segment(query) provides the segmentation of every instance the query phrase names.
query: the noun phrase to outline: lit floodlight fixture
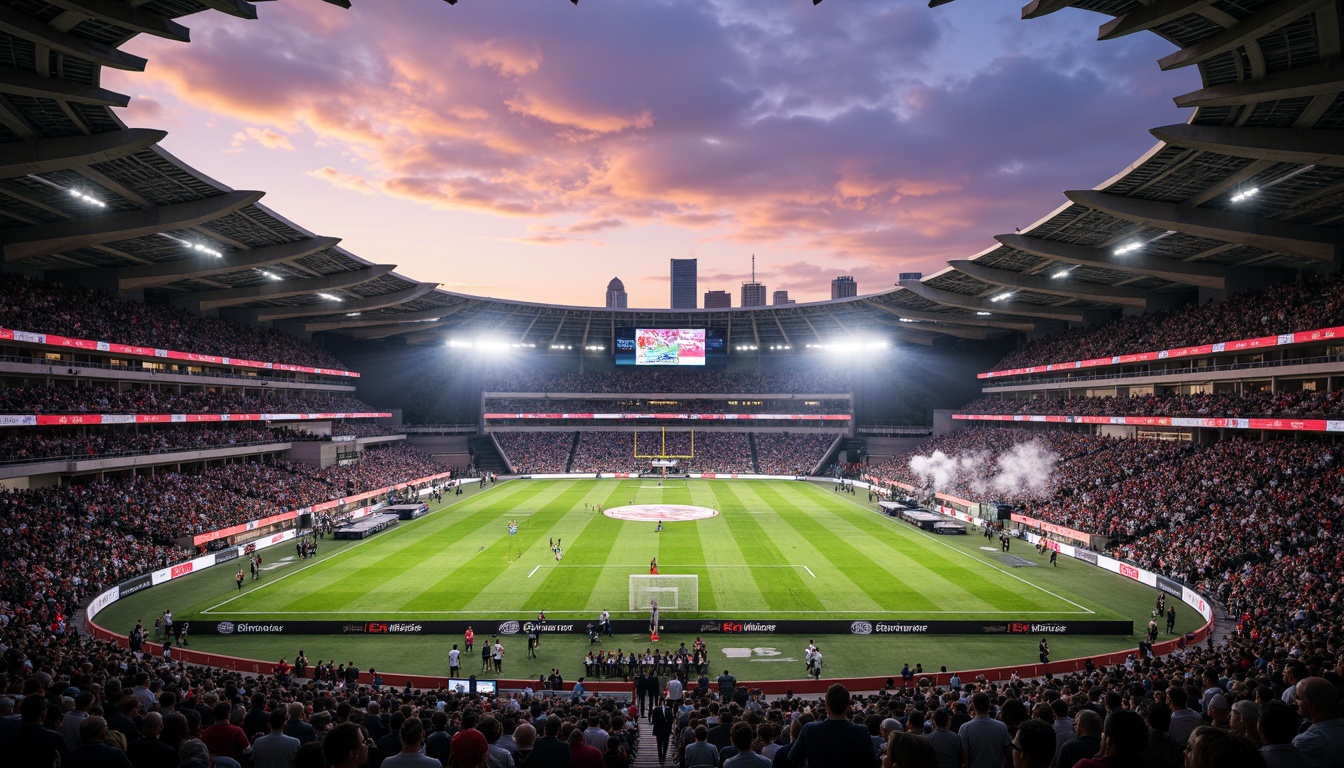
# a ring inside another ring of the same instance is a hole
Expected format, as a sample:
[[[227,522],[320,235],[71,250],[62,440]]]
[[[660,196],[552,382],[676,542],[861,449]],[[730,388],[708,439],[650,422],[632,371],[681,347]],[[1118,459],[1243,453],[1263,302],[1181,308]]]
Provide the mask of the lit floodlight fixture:
[[[920,322],[915,319],[900,317],[899,322],[906,323],[910,323],[912,324]]]
[[[357,317],[362,315],[362,312],[353,312],[349,313],[346,313],[345,317]]]
[[[87,194],[71,188],[68,193],[73,197],[91,205],[102,208],[106,208],[106,203]]]
[[[344,298],[334,294],[322,292],[318,293],[318,297],[328,301],[343,302]]]
[[[1231,203],[1239,203],[1258,195],[1260,190],[1256,186],[1237,193],[1231,199]]]
[[[991,316],[992,314],[991,312],[985,311],[977,311],[976,314],[978,316]]]
[[[1114,255],[1118,256],[1127,254],[1138,250],[1143,247],[1143,243],[1136,240],[1131,240],[1117,247],[1113,252]]]
[[[1051,275],[1052,279],[1062,279],[1067,278],[1076,267],[1070,267],[1072,268],[1062,269]]]
[[[269,279],[278,281],[283,279],[277,274],[266,270],[258,269],[257,271],[263,276]]]
[[[990,299],[991,302],[1000,302],[1008,299],[1015,295],[1015,292],[1006,292],[995,296]]]

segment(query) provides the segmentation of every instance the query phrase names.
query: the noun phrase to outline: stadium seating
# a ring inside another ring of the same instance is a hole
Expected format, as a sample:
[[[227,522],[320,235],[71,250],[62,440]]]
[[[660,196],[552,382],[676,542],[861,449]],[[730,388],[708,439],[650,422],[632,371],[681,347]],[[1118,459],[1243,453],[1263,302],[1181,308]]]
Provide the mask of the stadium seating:
[[[157,425],[137,429],[113,426],[88,428],[76,427],[12,428],[0,429],[0,464],[24,463],[47,459],[87,459],[264,444],[321,440],[322,436],[305,431],[238,424],[201,425],[197,424]]]
[[[1344,390],[1315,391],[1301,390],[1289,392],[1251,391],[1231,393],[1145,395],[1128,397],[1081,397],[1069,398],[1035,397],[1028,399],[1015,399],[988,397],[978,399],[957,410],[969,414],[1024,414],[1047,415],[1212,417],[1244,417],[1338,419],[1344,412]]]
[[[296,413],[319,412],[376,412],[374,408],[348,395],[310,390],[285,392],[259,389],[254,390],[206,391],[179,393],[165,389],[141,388],[121,390],[113,386],[94,384],[89,386],[13,386],[0,388],[0,412],[17,414],[98,413]]]
[[[1127,316],[1104,324],[1067,330],[1027,342],[1000,360],[991,371],[1151,351],[1339,326],[1344,323],[1344,276],[1324,275],[1271,286],[1260,292],[1239,294],[1223,301],[1183,307],[1169,311]]]
[[[533,393],[579,393],[740,394],[841,394],[851,392],[852,386],[848,374],[842,371],[805,371],[781,373],[727,373],[714,371],[636,370],[611,372],[590,372],[584,373],[529,371],[500,372],[490,375],[485,386],[486,392]]]
[[[0,273],[0,327],[38,333],[51,333],[80,338],[269,362],[345,370],[343,364],[321,348],[290,335],[213,318],[195,316],[184,311],[117,299],[105,293],[75,285],[31,280],[19,275]]]

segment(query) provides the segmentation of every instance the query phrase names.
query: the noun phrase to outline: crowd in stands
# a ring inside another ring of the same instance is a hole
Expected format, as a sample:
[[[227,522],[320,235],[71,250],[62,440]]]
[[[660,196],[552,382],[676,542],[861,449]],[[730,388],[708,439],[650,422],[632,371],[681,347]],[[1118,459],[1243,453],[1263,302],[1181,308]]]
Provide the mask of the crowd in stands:
[[[331,435],[336,436],[354,436],[360,438],[390,436],[404,433],[399,427],[344,421],[333,423]]]
[[[365,452],[356,464],[323,468],[288,462],[228,464],[189,474],[165,471],[123,479],[102,479],[74,485],[23,490],[0,489],[0,595],[0,615],[15,621],[14,612],[51,599],[67,611],[97,588],[182,559],[185,553],[172,544],[179,537],[206,532],[444,471],[426,455],[405,445],[395,444]]]
[[[374,408],[349,395],[319,391],[244,390],[175,392],[170,390],[145,387],[121,390],[113,386],[91,384],[87,386],[11,386],[0,388],[0,412],[13,414],[112,413],[296,413],[319,412],[373,412]]]
[[[951,457],[967,457],[981,470],[959,473],[939,491],[964,498],[1018,502],[1026,515],[1107,538],[1115,556],[1202,586],[1211,594],[1231,597],[1230,590],[1248,580],[1259,585],[1269,579],[1292,606],[1311,599],[1300,585],[1319,583],[1324,572],[1344,573],[1344,559],[1336,551],[1335,532],[1344,527],[1343,463],[1333,445],[1310,439],[1227,439],[1205,446],[1186,442],[1109,438],[1055,430],[976,428],[958,430],[930,441],[915,450],[870,466],[870,474],[928,489],[929,480],[910,469],[910,458],[940,450]],[[1059,456],[1049,489],[1043,493],[1014,493],[993,487],[988,480],[995,472],[996,459],[1016,444],[1028,441],[1041,443]]]
[[[1060,454],[1052,494],[1027,512],[1079,526],[1114,521],[1115,552],[1150,568],[1198,579],[1198,587],[1226,601],[1237,622],[1230,636],[1207,647],[1185,646],[1164,659],[1133,657],[1123,664],[1032,679],[958,680],[956,687],[935,687],[921,674],[891,681],[881,693],[852,697],[830,713],[859,724],[894,752],[936,755],[937,747],[978,714],[1000,721],[1020,753],[1062,754],[1060,747],[1107,751],[1110,759],[1094,765],[1253,766],[1265,764],[1255,749],[1266,745],[1307,767],[1331,765],[1339,752],[1321,751],[1321,732],[1338,728],[1339,689],[1344,687],[1342,590],[1344,554],[1336,543],[1344,506],[1341,466],[1331,446],[1318,440],[1223,441],[1209,446],[1102,438],[1059,431],[964,429],[927,443],[958,456],[982,452],[989,461],[1026,438],[1038,440]],[[164,742],[177,747],[215,722],[237,717],[249,738],[289,703],[329,755],[344,743],[357,752],[367,735],[374,763],[400,748],[393,735],[404,721],[427,718],[441,748],[455,729],[477,725],[486,738],[525,752],[537,723],[546,732],[602,729],[629,753],[638,718],[594,697],[537,697],[526,691],[497,698],[435,691],[331,685],[289,675],[250,675],[197,667],[75,636],[65,618],[99,587],[167,561],[176,552],[146,535],[143,518],[166,514],[147,499],[162,489],[119,487],[116,493],[86,487],[0,493],[0,642],[4,647],[0,694],[13,701],[39,700],[40,708],[0,701],[0,714],[21,710],[59,734],[63,723],[86,714],[124,723],[157,708],[165,718]],[[787,696],[770,701],[692,678],[672,749],[695,741],[698,725],[717,729],[716,740],[741,722],[751,730],[737,748],[773,757],[804,745],[795,729],[827,712],[821,699]],[[374,470],[380,485],[424,469],[421,456],[388,448],[387,463]],[[194,485],[260,490],[289,484],[296,469],[262,468],[287,473],[244,483],[232,476]],[[15,730],[0,726],[0,749],[11,755]],[[369,477],[337,473],[326,480],[336,485]],[[1221,762],[1206,756],[1211,743],[1223,750]],[[895,472],[899,459],[873,468]]]
[[[635,453],[644,456],[662,455],[694,457],[678,459],[678,469],[694,472],[753,473],[751,449],[747,434],[703,431],[695,433],[693,446],[691,432],[668,430],[665,441],[659,430],[641,433],[637,452],[634,432],[581,432],[570,471],[577,473],[618,472],[638,473],[650,471],[650,458],[635,458]]]
[[[992,370],[999,370],[1170,349],[1179,347],[1268,336],[1344,325],[1344,277],[1336,274],[1313,276],[1289,283],[1273,285],[1260,292],[1239,294],[1222,301],[1124,317],[1104,324],[1062,331],[1024,344],[995,364]]]
[[[0,463],[24,463],[45,459],[67,459],[74,460],[116,456],[137,455],[238,446],[322,440],[323,436],[304,431],[285,428],[271,428],[243,423],[226,424],[183,424],[124,427],[119,426],[14,428],[0,429]]]
[[[102,341],[251,360],[345,370],[344,365],[324,350],[310,343],[283,333],[215,318],[199,317],[182,310],[123,300],[93,289],[54,282],[37,281],[19,275],[0,273],[0,327]]]
[[[754,436],[758,471],[762,474],[773,475],[810,474],[816,465],[825,455],[838,436],[832,433],[800,433],[756,432]]]
[[[494,435],[504,455],[516,473],[566,473],[574,437],[574,432],[551,432],[496,432]]]
[[[484,405],[486,412],[526,413],[826,413],[851,414],[853,410],[852,402],[846,399],[820,400],[778,399],[746,400],[678,399],[672,402],[662,396],[651,399],[624,398],[620,399],[537,398],[487,398]]]
[[[1144,395],[1124,397],[1086,397],[1064,398],[1036,397],[1025,399],[985,397],[976,400],[959,409],[960,414],[1022,414],[1045,415],[1212,417],[1338,419],[1344,412],[1344,388],[1335,390],[1257,391],[1213,393]]]
[[[578,392],[597,393],[718,394],[842,394],[853,390],[848,372],[835,370],[746,373],[735,373],[707,370],[690,371],[669,369],[657,370],[641,369],[599,372],[517,371],[495,373],[487,378],[484,389],[488,392],[534,393],[561,393]]]

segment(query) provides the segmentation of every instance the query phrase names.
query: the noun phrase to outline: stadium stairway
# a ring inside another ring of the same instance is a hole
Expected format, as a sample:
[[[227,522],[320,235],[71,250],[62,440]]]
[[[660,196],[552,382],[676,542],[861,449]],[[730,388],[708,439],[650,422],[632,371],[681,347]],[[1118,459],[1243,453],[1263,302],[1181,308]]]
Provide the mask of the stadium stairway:
[[[572,472],[573,463],[579,441],[580,433],[576,431],[573,434],[568,459],[566,463],[566,472]]]
[[[658,759],[657,742],[653,732],[653,727],[646,717],[640,720],[639,745],[635,758],[632,763],[632,768],[658,768]],[[669,746],[668,755],[670,762],[672,755],[673,747]]]
[[[754,432],[749,432],[747,436],[749,441],[751,460],[751,465],[753,472],[760,472],[755,437]]]
[[[493,438],[489,435],[471,437],[468,442],[469,451],[473,458],[473,462],[478,472],[483,474],[487,472],[498,474],[507,474],[509,470],[499,452]]]

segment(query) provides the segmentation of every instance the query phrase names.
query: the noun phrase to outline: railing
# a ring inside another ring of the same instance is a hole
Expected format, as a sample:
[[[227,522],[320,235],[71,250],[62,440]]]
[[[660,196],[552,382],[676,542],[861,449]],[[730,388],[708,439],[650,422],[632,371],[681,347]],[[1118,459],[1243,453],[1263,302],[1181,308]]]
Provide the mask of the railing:
[[[995,386],[984,386],[985,391],[995,390],[1005,387],[1020,387],[1044,384],[1085,382],[1090,381],[1213,373],[1254,369],[1265,369],[1291,366],[1335,363],[1344,362],[1344,354],[1263,362],[1226,364],[1227,365],[1183,368],[1070,376],[1046,379],[1030,378],[1034,374],[1022,374],[1011,382],[1005,381]],[[997,378],[982,381],[999,382]]]
[[[333,381],[304,381],[295,379],[273,378],[259,375],[224,372],[211,372],[185,369],[173,370],[158,370],[137,365],[119,365],[89,361],[52,360],[27,356],[0,355],[0,363],[13,363],[38,366],[51,369],[51,375],[62,376],[71,376],[66,372],[60,372],[56,369],[75,370],[77,376],[79,370],[89,368],[112,371],[120,373],[166,376],[176,375],[209,378],[235,379],[262,384],[279,383],[348,388],[353,391],[356,386],[352,383],[340,383]],[[156,365],[166,365],[166,363],[156,363]]]
[[[395,428],[400,434],[477,434],[480,429],[474,424],[420,424],[418,425],[401,425]]]
[[[864,435],[895,437],[928,437],[932,435],[932,427],[928,426],[908,425],[863,425],[856,428],[856,433]]]
[[[0,456],[0,466],[14,466],[65,461],[89,461],[130,457],[149,456],[197,451],[208,451],[259,446],[284,446],[288,449],[288,444],[295,442],[313,442],[328,439],[316,437],[312,440],[302,440],[294,438],[288,438],[278,441],[274,439],[213,445],[187,446],[168,448],[108,452],[94,454],[79,452],[62,453],[39,457],[9,458]]]

